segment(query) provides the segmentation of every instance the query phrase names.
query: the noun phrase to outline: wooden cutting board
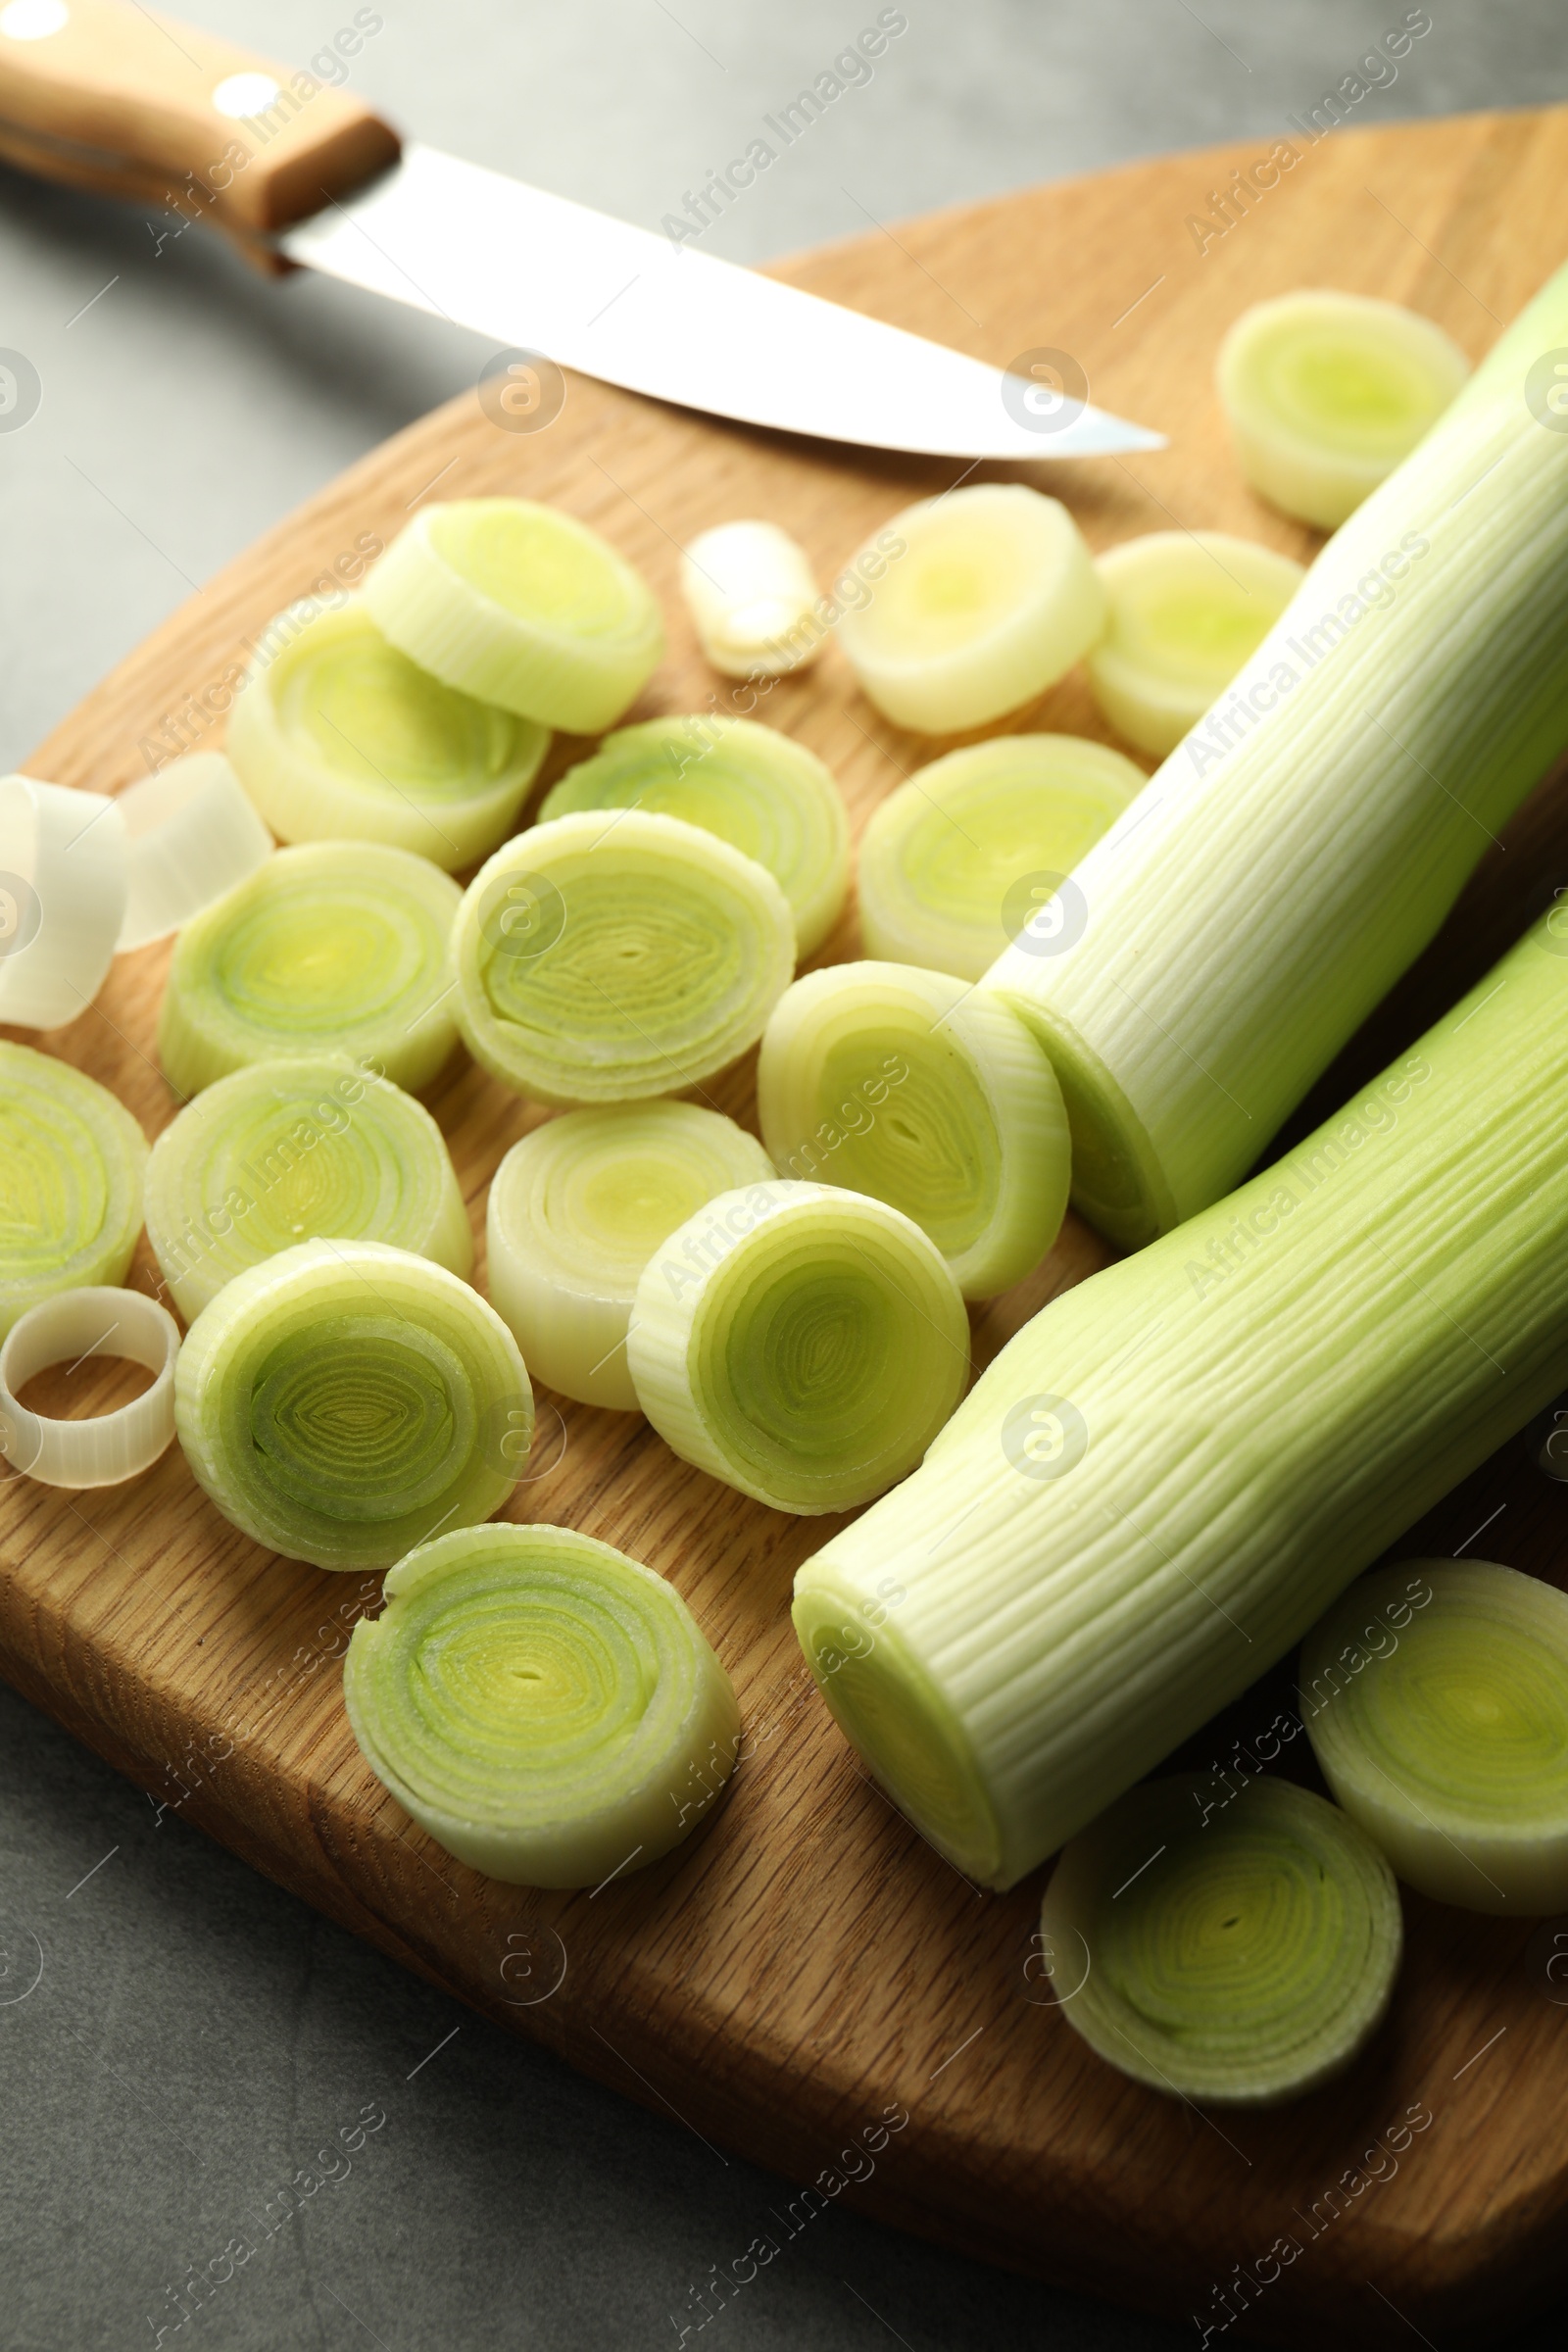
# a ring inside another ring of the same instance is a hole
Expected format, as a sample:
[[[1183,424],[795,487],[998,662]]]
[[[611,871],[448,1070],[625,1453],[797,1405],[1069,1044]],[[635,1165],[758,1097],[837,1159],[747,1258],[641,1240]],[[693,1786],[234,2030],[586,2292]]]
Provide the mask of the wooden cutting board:
[[[376,1599],[376,1579],[337,1578],[269,1556],[216,1516],[174,1450],[139,1481],[79,1498],[16,1480],[0,1495],[0,1671],[150,1791],[319,1908],[494,2019],[539,2036],[587,2072],[817,2192],[781,2192],[777,2242],[833,2197],[985,2257],[1206,2326],[1306,2343],[1327,2321],[1353,2341],[1489,2331],[1561,2278],[1568,2185],[1568,2011],[1548,1971],[1553,1928],[1485,1921],[1407,1897],[1408,1953],[1390,2024],[1348,2081],[1274,2115],[1207,2114],[1130,2084],[1092,2057],[1054,2007],[1031,1943],[1043,1874],[1004,1897],[980,1896],[910,1831],[866,1779],[810,1688],[786,1618],[792,1572],[835,1524],[777,1516],[678,1463],[641,1420],[543,1402],[531,1469],[509,1513],[590,1530],[672,1577],[735,1676],[748,1728],[746,1758],[724,1809],[687,1847],[590,1895],[506,1889],[461,1867],[412,1826],[362,1764],[339,1701],[346,1626]],[[1413,304],[1478,356],[1562,255],[1568,110],[1337,132],[1298,152],[1223,234],[1209,199],[1276,147],[1267,136],[962,209],[805,258],[779,274],[1003,364],[1043,345],[1076,355],[1099,401],[1169,434],[1164,454],[1009,472],[1064,497],[1097,546],[1170,525],[1233,528],[1303,557],[1314,542],[1250,498],[1228,456],[1209,377],[1221,332],[1246,303],[1293,286],[1329,283]],[[368,533],[387,543],[424,498],[510,491],[559,502],[610,536],[658,586],[672,650],[633,715],[703,710],[721,685],[698,658],[674,584],[678,543],[732,515],[775,516],[803,540],[825,581],[900,505],[954,482],[961,466],[829,449],[712,422],[572,378],[562,416],[534,434],[500,429],[467,394],[389,442],[220,575],[101,685],[25,763],[38,776],[113,790],[175,749],[216,742],[243,641]],[[1421,966],[1318,1097],[1322,1106],[1453,999],[1568,873],[1568,808],[1545,787]],[[1486,1554],[1561,1579],[1568,1502],[1516,1441],[1436,1511],[1405,1549]],[[937,746],[890,730],[832,651],[808,676],[778,685],[764,712],[835,768],[858,822]],[[97,1005],[45,1043],[115,1089],[154,1135],[176,1107],[154,1060],[165,948],[119,960]],[[536,1114],[466,1064],[432,1093],[482,1239],[486,1181]],[[1035,1278],[976,1319],[982,1361],[1052,1295],[1102,1263],[1102,1247],[1075,1221]],[[1289,1685],[1281,1673],[1189,1749],[1200,1766],[1261,1734]],[[1076,675],[1011,723],[1103,734]],[[749,1063],[720,1090],[726,1108],[754,1116]],[[858,952],[852,916],[827,944],[826,960]]]

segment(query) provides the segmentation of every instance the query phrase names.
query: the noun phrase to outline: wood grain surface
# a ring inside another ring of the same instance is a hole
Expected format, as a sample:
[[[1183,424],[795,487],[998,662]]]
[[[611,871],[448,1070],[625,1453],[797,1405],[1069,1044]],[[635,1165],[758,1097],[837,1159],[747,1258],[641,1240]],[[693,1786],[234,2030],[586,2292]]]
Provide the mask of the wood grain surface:
[[[14,1480],[0,1497],[0,1671],[122,1770],[286,1886],[494,2019],[536,2035],[606,2083],[783,2173],[778,2236],[838,2196],[903,2227],[1093,2292],[1285,2344],[1314,2340],[1325,2322],[1358,2343],[1487,2338],[1562,2278],[1568,2183],[1568,2009],[1552,1996],[1550,1929],[1472,1918],[1406,1895],[1408,1952],[1390,2023],[1348,2081],[1270,2116],[1202,2112],[1125,2082],[1087,2051],[1055,2009],[1032,1945],[1043,1874],[1004,1897],[980,1895],[911,1832],[865,1777],[813,1692],[787,1623],[792,1572],[837,1521],[792,1521],[677,1463],[645,1423],[543,1399],[534,1454],[508,1515],[566,1523],[617,1544],[674,1579],[736,1679],[748,1731],[744,1762],[717,1817],[663,1863],[588,1894],[536,1894],[484,1882],[416,1830],[360,1760],[339,1698],[346,1624],[377,1600],[377,1579],[337,1578],[269,1556],[216,1516],[175,1450],[125,1488],[76,1497]],[[1251,499],[1229,459],[1209,378],[1218,339],[1244,304],[1294,285],[1329,283],[1413,304],[1478,356],[1562,255],[1568,111],[1292,136],[1298,159],[1206,249],[1189,221],[1274,139],[1164,160],[940,216],[800,260],[780,275],[1002,363],[1044,345],[1073,353],[1101,403],[1164,429],[1170,449],[1135,460],[987,469],[1062,495],[1096,546],[1170,525],[1228,527],[1304,557],[1313,541]],[[729,692],[699,659],[675,587],[676,547],[700,528],[742,514],[777,517],[803,540],[824,581],[905,502],[955,481],[961,467],[768,437],[571,379],[561,416],[533,434],[503,429],[466,395],[378,450],[209,584],[80,705],[26,764],[38,776],[113,790],[177,749],[216,742],[247,638],[370,536],[387,543],[424,498],[504,491],[556,500],[609,536],[657,585],[670,624],[670,653],[633,715],[699,710]],[[1568,809],[1549,784],[1523,813],[1421,965],[1319,1093],[1320,1108],[1456,995],[1568,874]],[[1568,1491],[1540,1476],[1520,1439],[1467,1482],[1401,1549],[1486,1554],[1562,1580]],[[838,773],[858,824],[935,746],[890,730],[830,648],[817,669],[778,685],[760,713],[811,746]],[[120,959],[97,1005],[45,1044],[114,1088],[154,1135],[175,1110],[152,1043],[167,948]],[[482,1239],[484,1188],[504,1151],[539,1116],[466,1063],[431,1090]],[[982,1361],[1044,1300],[1102,1262],[1102,1247],[1073,1220],[1047,1264],[975,1321]],[[1201,1766],[1259,1736],[1290,1690],[1283,1669],[1187,1751]],[[1103,734],[1077,674],[1011,723]],[[712,1090],[725,1108],[753,1119],[750,1064]],[[858,952],[851,916],[817,960]],[[558,742],[546,782],[579,753]],[[130,1279],[156,1279],[144,1247]]]

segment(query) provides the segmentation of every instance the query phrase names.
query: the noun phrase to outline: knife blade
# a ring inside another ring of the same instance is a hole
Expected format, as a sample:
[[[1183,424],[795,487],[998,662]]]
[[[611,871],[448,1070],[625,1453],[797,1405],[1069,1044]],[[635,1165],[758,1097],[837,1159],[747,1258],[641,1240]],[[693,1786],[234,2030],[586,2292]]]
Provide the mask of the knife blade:
[[[180,223],[211,218],[264,270],[303,265],[496,338],[507,358],[520,353],[696,410],[834,441],[970,460],[1066,458],[1162,447],[1164,437],[1090,405],[1081,369],[1066,352],[1025,352],[1006,370],[430,147],[408,144],[354,95],[286,70],[126,0],[7,0],[0,7],[0,156],[46,177],[157,201]]]
[[[397,164],[363,190],[282,232],[278,246],[291,259],[624,388],[750,423],[885,449],[979,460],[1080,456],[1161,447],[1162,437],[1076,399],[1060,368],[1031,379],[1004,372],[952,349],[437,150],[410,143]]]

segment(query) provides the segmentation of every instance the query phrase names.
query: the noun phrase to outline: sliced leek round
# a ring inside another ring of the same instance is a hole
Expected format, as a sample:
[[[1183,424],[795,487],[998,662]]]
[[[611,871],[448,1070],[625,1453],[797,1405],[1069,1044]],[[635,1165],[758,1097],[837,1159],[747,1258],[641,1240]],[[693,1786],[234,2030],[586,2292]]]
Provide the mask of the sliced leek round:
[[[457,1022],[475,1060],[505,1083],[541,1102],[566,1104],[641,1100],[696,1086],[725,1067],[757,1041],[792,971],[796,945],[789,906],[776,881],[762,866],[707,831],[674,817],[630,808],[614,815],[585,810],[535,826],[502,847],[469,885],[455,932]]]
[[[164,1280],[188,1323],[237,1273],[307,1238],[367,1239],[393,1245],[467,1277],[473,1260],[471,1228],[447,1147],[433,1118],[416,1101],[339,1055],[267,1059],[218,1080],[178,1114],[154,1145],[146,1175],[146,1223]]]
[[[358,597],[337,608],[318,606],[271,657],[255,663],[235,704],[227,734],[228,751],[251,798],[279,838],[290,843],[364,838],[423,855],[447,870],[470,864],[493,850],[512,827],[550,743],[548,729],[446,685],[389,643]]]
[[[1089,739],[1059,734],[1005,735],[956,751],[924,766],[877,808],[859,844],[858,888],[862,940],[868,955],[979,980],[1012,940],[1014,904],[1033,882],[1055,887],[1145,786],[1146,773],[1125,756]]]
[[[714,1196],[774,1175],[772,1163],[757,1140],[720,1113],[686,1102],[655,1102],[571,1111],[543,1123],[512,1148],[497,1170],[487,1198],[488,1272],[490,1300],[512,1330],[536,1380],[572,1398],[620,1410],[638,1409],[625,1348],[637,1283],[649,1259],[669,1235]]]
[[[1254,304],[1236,320],[1221,346],[1215,379],[1240,464],[1250,486],[1282,512],[1333,531],[1410,452],[1456,395],[1471,369],[1458,345],[1429,318],[1391,302],[1331,290],[1306,290]]]
[[[1024,1277],[1052,1246],[1066,1210],[1070,1178],[1070,1142],[1065,1109],[1049,1060],[1021,1020],[998,1000],[941,973],[886,961],[836,964],[797,981],[779,1002],[764,1033],[757,1075],[760,1119],[769,1153],[781,1174],[850,1189],[887,1202],[916,1222],[942,1253],[965,1298],[989,1298]]]
[[[1344,2071],[1374,2034],[1388,2007],[1402,1951],[1398,1892],[1386,1860],[1354,1823],[1323,1799],[1284,1780],[1260,1777],[1216,1812],[1211,1781],[1184,1776],[1137,1786],[1065,1847],[1047,1889],[1041,1916],[1042,1938],[1064,2017],[1104,2061],[1136,2080],[1192,2101],[1266,2105],[1303,2094]]]
[[[764,866],[775,877],[790,905],[801,958],[812,954],[842,912],[850,880],[850,833],[846,807],[829,771],[805,746],[769,727],[742,719],[731,721],[711,744],[699,731],[702,721],[664,716],[608,736],[595,756],[572,768],[548,793],[538,812],[542,821],[585,809],[638,808],[676,817],[705,828]]]
[[[848,1510],[883,1492],[913,1468],[961,1396],[968,1375],[968,1323],[960,1294],[946,1261],[914,1223],[881,1201],[812,1183],[761,1182],[711,1200],[654,1252],[638,1284],[627,1352],[634,1388],[644,1412],[677,1455],[774,1508],[805,1514]]]
[[[175,944],[159,1021],[159,1054],[170,1083],[186,1099],[235,1069],[263,1060],[324,1052],[346,1054],[412,1091],[435,1076],[457,1042],[448,947],[462,893],[429,859],[375,842],[331,842],[287,848],[182,929]]]
[[[719,672],[732,676],[776,676],[806,664],[820,651],[827,633],[812,612],[818,595],[807,557],[796,541],[773,522],[738,519],[705,531],[682,551],[681,585],[705,656]]]
[[[356,1623],[344,1664],[344,1700],[354,1734],[373,1773],[420,1826],[454,1857],[504,1883],[552,1887],[597,1886],[667,1854],[709,1811],[733,1768],[741,1726],[731,1682],[680,1595],[666,1580],[604,1543],[564,1527],[507,1524],[444,1535],[402,1559],[385,1578],[385,1612]]]
[[[1033,700],[1062,676],[1098,639],[1104,621],[1104,595],[1081,533],[1065,506],[1020,484],[982,484],[956,489],[903,511],[890,525],[905,543],[905,552],[889,561],[863,608],[847,610],[838,622],[839,641],[865,695],[896,724],[926,734],[951,733],[985,723]],[[874,576],[867,548],[854,566]]]
[[[58,1293],[32,1307],[16,1322],[0,1347],[0,1452],[17,1470],[41,1483],[78,1491],[120,1484],[150,1467],[166,1450],[174,1433],[173,1384],[180,1340],[172,1315],[146,1295],[117,1287],[87,1287]],[[36,1413],[19,1402],[19,1392],[42,1370],[64,1364],[72,1371],[86,1357],[113,1357],[136,1362],[155,1375],[153,1383],[125,1404],[97,1415],[59,1418]]]
[[[237,1274],[195,1318],[182,1348],[176,1379],[176,1426],[191,1471],[223,1516],[262,1545],[335,1571],[384,1568],[436,1534],[485,1521],[515,1487],[534,1424],[531,1389],[517,1345],[497,1314],[463,1280],[425,1259],[377,1242],[314,1239],[300,1243]]]
[[[107,975],[123,923],[128,888],[127,843],[123,817],[116,802],[103,796],[16,774],[0,777],[0,1023],[47,1031],[73,1021],[89,1006]]]
[[[1332,1791],[1408,1884],[1437,1900],[1484,1913],[1529,1916],[1568,1911],[1568,1595],[1536,1579],[1487,1561],[1415,1559],[1373,1572],[1350,1587],[1306,1639],[1301,1657],[1301,1709],[1314,1752]]]
[[[370,614],[395,647],[452,688],[546,726],[590,735],[612,725],[651,676],[664,649],[658,604],[641,576],[598,534],[560,510],[520,499],[489,498],[431,505],[421,510],[370,571],[364,596]]]
[[[1123,542],[1096,559],[1107,601],[1106,631],[1085,662],[1095,699],[1106,720],[1139,749],[1160,760],[1173,750],[1236,677],[1294,597],[1305,574],[1302,565],[1257,543],[1219,532],[1166,531]]]
[[[126,788],[117,799],[127,839],[127,900],[116,951],[124,954],[172,933],[267,861],[274,844],[228,760],[221,754],[196,752]]]
[[[143,1221],[143,1179],[149,1150],[138,1122],[107,1090],[68,1063],[19,1044],[0,1041],[0,1339],[27,1309],[54,1294],[84,1286],[119,1285],[127,1270]]]

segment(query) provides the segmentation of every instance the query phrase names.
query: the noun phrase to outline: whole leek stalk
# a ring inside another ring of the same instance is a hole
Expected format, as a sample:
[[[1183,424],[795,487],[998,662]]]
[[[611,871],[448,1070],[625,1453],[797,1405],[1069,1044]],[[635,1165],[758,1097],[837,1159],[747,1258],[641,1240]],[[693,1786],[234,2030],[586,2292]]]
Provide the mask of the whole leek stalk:
[[[1137,1245],[1215,1200],[1239,1179],[1346,1040],[1434,934],[1481,853],[1568,738],[1568,443],[1536,379],[1549,345],[1568,342],[1566,271],[1511,331],[1451,411],[1324,548],[1292,603],[1244,671],[1062,887],[1050,923],[1031,922],[987,976],[1032,1024],[1054,1063],[1074,1127],[1074,1201],[1111,1238]]]
[[[921,1468],[804,1565],[796,1581],[796,1629],[829,1705],[886,1788],[927,1837],[975,1880],[1011,1886],[1290,1648],[1360,1569],[1568,1383],[1568,952],[1546,917],[1410,1054],[1285,1158],[1175,1232],[1051,1302],[1004,1349],[932,1446]]]

